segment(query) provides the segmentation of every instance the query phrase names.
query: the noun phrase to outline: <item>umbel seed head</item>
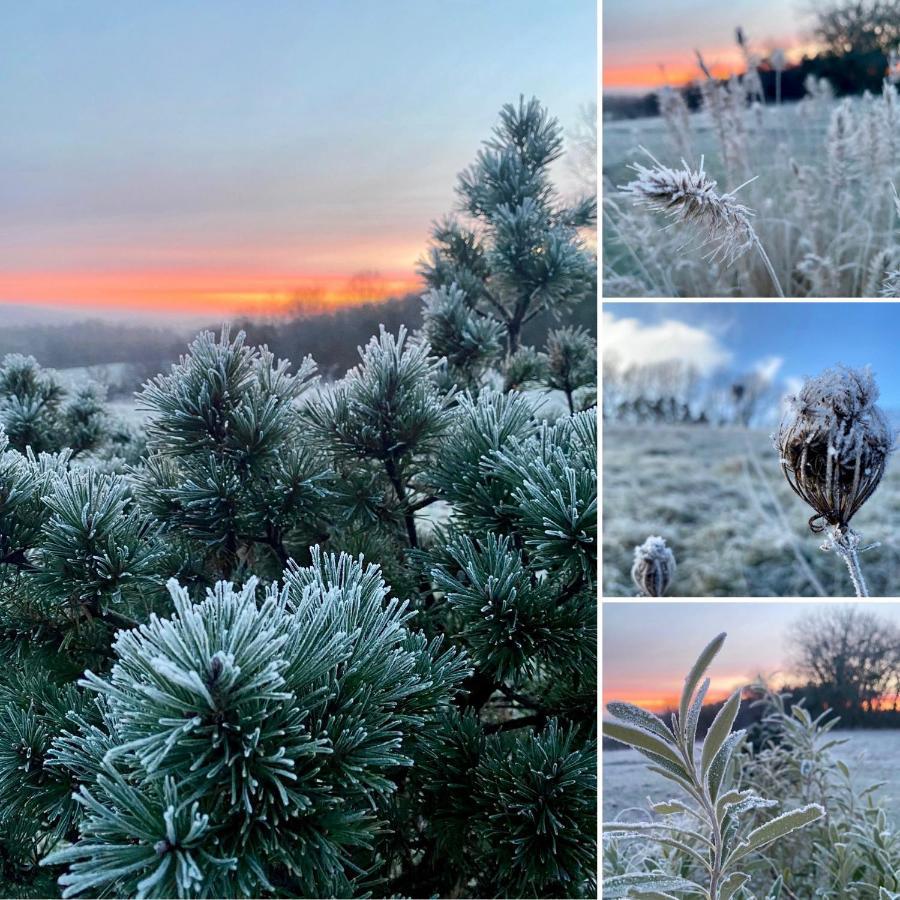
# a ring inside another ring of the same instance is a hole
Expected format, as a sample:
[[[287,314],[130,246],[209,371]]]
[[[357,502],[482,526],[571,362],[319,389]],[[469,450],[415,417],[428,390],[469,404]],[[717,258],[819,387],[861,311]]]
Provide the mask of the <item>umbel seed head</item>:
[[[632,578],[641,596],[655,597],[663,596],[672,580],[676,569],[675,557],[663,538],[658,536],[649,536],[642,545],[634,547],[634,561],[631,572]]]
[[[878,389],[870,370],[836,367],[806,381],[796,396],[788,398],[788,406],[775,440],[784,472],[793,490],[817,512],[808,521],[813,532],[821,532],[829,525],[845,533],[852,517],[875,490],[883,475],[888,456],[893,449],[894,437],[884,414],[877,405]]]

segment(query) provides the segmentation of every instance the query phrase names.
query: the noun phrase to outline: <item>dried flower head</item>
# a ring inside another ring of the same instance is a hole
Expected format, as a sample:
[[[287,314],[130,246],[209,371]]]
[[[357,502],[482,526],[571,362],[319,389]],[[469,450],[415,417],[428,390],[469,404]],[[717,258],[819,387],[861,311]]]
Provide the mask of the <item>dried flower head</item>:
[[[875,490],[881,480],[889,454],[893,448],[893,434],[881,409],[876,405],[878,390],[870,370],[836,367],[806,381],[797,395],[789,398],[787,410],[775,439],[784,472],[793,490],[817,512],[808,521],[813,532],[821,532],[830,524],[840,533],[847,531],[850,520]]]
[[[665,213],[676,222],[693,225],[701,231],[703,244],[713,246],[710,257],[731,264],[753,247],[756,237],[750,222],[753,212],[736,201],[734,193],[718,193],[717,182],[709,177],[704,170],[704,161],[702,156],[699,169],[694,172],[683,159],[681,169],[675,170],[664,166],[651,156],[655,166],[650,168],[637,163],[629,166],[639,177],[619,189],[635,198],[637,203],[652,211]]]
[[[663,538],[658,536],[649,536],[642,545],[634,547],[634,561],[631,572],[632,578],[641,595],[653,597],[663,596],[672,580],[676,569],[675,557]]]

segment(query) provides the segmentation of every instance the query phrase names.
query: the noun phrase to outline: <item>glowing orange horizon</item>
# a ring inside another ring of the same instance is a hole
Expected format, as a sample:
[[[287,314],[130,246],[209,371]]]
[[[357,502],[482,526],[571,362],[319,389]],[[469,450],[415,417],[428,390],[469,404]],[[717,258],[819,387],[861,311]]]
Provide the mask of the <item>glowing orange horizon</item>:
[[[659,64],[654,63],[604,66],[603,77],[603,88],[644,88],[651,90],[659,88],[667,83],[675,87],[685,86],[703,76],[696,62],[690,63],[679,63],[665,65],[663,72]],[[716,62],[707,64],[711,74],[718,79],[727,79],[736,71],[742,71],[743,64],[737,69],[727,62]]]
[[[669,688],[658,694],[650,694],[646,691],[638,690],[632,691],[611,689],[603,691],[603,714],[606,715],[606,705],[613,700],[628,702],[656,714],[677,710],[680,700],[680,686],[677,691]],[[748,684],[747,678],[735,678],[717,679],[717,683],[707,693],[705,703],[712,704],[725,700],[737,687]],[[868,702],[868,708],[872,710],[889,710],[900,709],[900,694],[884,694]]]
[[[603,709],[604,715],[607,703],[616,700],[630,703],[655,713],[662,713],[678,708],[683,681],[674,678],[667,684],[659,684],[656,692],[652,692],[646,687],[639,687],[630,689],[623,685],[620,686],[604,683],[603,696]],[[706,697],[705,703],[715,703],[727,699],[736,688],[748,685],[749,681],[745,674],[714,678]]]
[[[626,61],[605,60],[603,68],[603,89],[638,89],[655,90],[667,84],[676,87],[682,87],[704,77],[695,56],[680,51],[677,55],[661,61],[658,57],[644,61],[635,61],[632,56]],[[726,79],[735,74],[745,73],[747,66],[742,51],[736,47],[725,47],[713,51],[701,50],[706,66],[715,79]],[[795,64],[805,56],[813,55],[821,48],[813,42],[797,43],[785,48],[785,55],[789,64]]]
[[[162,312],[278,315],[291,311],[322,312],[373,300],[377,301],[421,290],[421,281],[411,272],[365,272],[353,275],[329,273],[262,272],[245,269],[134,269],[102,272],[78,270],[62,271],[0,271],[0,303],[78,306],[125,310]]]

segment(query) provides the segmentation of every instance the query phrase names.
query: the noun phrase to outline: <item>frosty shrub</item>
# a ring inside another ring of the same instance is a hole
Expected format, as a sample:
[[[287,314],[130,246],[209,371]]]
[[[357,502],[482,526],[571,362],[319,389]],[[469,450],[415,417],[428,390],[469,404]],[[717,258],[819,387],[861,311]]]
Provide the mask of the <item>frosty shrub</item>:
[[[751,704],[761,709],[763,717],[743,746],[740,761],[743,783],[763,796],[773,796],[788,804],[820,803],[828,815],[768,846],[765,862],[753,876],[753,886],[762,893],[774,874],[778,872],[784,896],[837,896],[860,900],[871,897],[887,900],[900,894],[900,836],[894,831],[882,803],[880,782],[858,785],[847,764],[833,755],[834,749],[846,741],[832,733],[841,720],[828,711],[813,719],[800,702],[791,704],[791,693],[778,693],[759,683],[750,689],[760,697]]]
[[[759,821],[759,811],[779,806],[781,799],[763,797],[751,787],[742,787],[742,758],[739,751],[746,737],[743,730],[732,732],[744,689],[736,689],[719,710],[698,749],[696,739],[699,715],[711,681],[704,674],[724,643],[725,634],[720,634],[704,649],[686,677],[677,712],[673,713],[670,724],[630,703],[611,702],[606,707],[616,721],[603,722],[604,735],[634,748],[650,761],[649,769],[675,784],[684,798],[650,804],[650,821],[605,823],[602,833],[616,845],[633,839],[676,851],[672,857],[667,857],[668,867],[647,858],[641,869],[616,871],[620,857],[616,847],[604,874],[603,897],[700,896],[713,900],[761,895],[747,889],[764,850],[822,817],[826,810],[817,802],[804,803]]]
[[[877,488],[894,445],[894,436],[881,409],[877,406],[878,388],[870,371],[835,368],[805,382],[796,397],[789,398],[787,410],[775,439],[783,471],[792,489],[816,511],[808,523],[814,532],[826,532],[827,538],[823,548],[834,550],[846,561],[857,596],[867,596],[868,592],[858,561],[859,536],[849,525],[850,520]]]
[[[175,614],[119,634],[114,644],[115,662],[107,678],[87,672],[80,685],[101,695],[102,725],[83,723],[77,734],[53,746],[47,763],[79,784],[74,800],[80,807],[80,840],[46,858],[42,865],[71,864],[60,882],[71,896],[107,888],[128,896],[256,895],[288,885],[308,896],[333,896],[351,891],[343,866],[358,848],[371,847],[380,829],[374,810],[397,786],[385,773],[412,764],[403,752],[404,736],[450,700],[452,686],[465,674],[463,659],[453,649],[445,654],[407,630],[405,604],[385,600],[387,589],[376,568],[342,557],[314,555],[313,567],[288,569],[283,587],[272,585],[258,598],[255,578],[239,589],[220,581],[198,605],[174,580],[169,583]]]
[[[546,348],[547,370],[545,382],[549,388],[562,391],[565,395],[570,414],[575,412],[575,394],[583,388],[596,387],[597,369],[597,343],[584,329],[578,328],[564,327],[551,331],[548,335]]]
[[[107,459],[14,449],[0,431],[0,841],[2,895],[129,896],[592,896],[596,889],[596,672],[597,440],[594,410],[543,422],[535,402],[516,391],[458,395],[445,387],[430,346],[384,331],[361,350],[361,364],[335,385],[309,392],[315,364],[305,360],[298,372],[238,335],[201,333],[176,366],[146,384],[138,399],[148,413],[146,450],[111,472]],[[431,507],[445,509],[438,521],[424,519]]]
[[[34,452],[55,452],[67,447],[73,455],[97,448],[105,439],[109,425],[105,411],[105,387],[89,383],[69,392],[54,371],[41,368],[35,358],[10,353],[0,361],[0,422],[12,447],[21,451],[30,446]]]
[[[596,199],[591,195],[569,203],[561,200],[550,178],[551,167],[563,154],[563,128],[535,98],[504,106],[492,138],[485,142],[474,163],[459,176],[457,191],[462,220],[450,217],[434,226],[430,253],[419,269],[431,291],[425,311],[425,333],[446,360],[459,385],[468,386],[501,347],[509,355],[519,350],[523,326],[545,311],[560,314],[596,291],[596,260],[586,247],[581,232],[596,222]]]
[[[538,105],[505,108],[496,136],[461,183],[470,214],[482,223],[469,260],[484,278],[468,281],[459,257],[437,254],[434,265],[457,273],[430,283],[422,334],[382,331],[361,348],[359,364],[334,384],[319,385],[312,358],[292,364],[226,330],[198,334],[177,364],[147,381],[136,400],[147,418],[141,435],[104,421],[100,395],[88,388],[71,394],[29,359],[7,358],[0,370],[0,459],[0,896],[271,897],[439,896],[588,897],[596,895],[596,684],[597,440],[589,335],[561,327],[540,356],[540,384],[569,398],[548,422],[536,397],[513,390],[498,366],[504,343],[536,310],[563,309],[593,289],[593,260],[577,233],[593,216],[592,200],[569,208],[557,201],[546,171],[560,151],[558,126]]]

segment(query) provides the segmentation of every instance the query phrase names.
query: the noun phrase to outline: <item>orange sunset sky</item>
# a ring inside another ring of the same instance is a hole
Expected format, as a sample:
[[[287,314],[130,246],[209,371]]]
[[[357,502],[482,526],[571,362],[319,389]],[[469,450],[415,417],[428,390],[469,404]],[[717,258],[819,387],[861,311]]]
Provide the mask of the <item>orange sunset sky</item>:
[[[709,669],[711,686],[708,696],[710,702],[723,699],[739,686],[750,683],[761,673],[777,687],[795,677],[791,667],[788,634],[791,625],[806,614],[821,608],[820,604],[796,602],[717,603],[713,601],[692,603],[637,601],[604,603],[602,630],[602,706],[613,700],[625,700],[658,713],[677,706],[684,678],[701,650],[718,632],[728,632],[724,647]],[[862,603],[862,607],[880,617],[900,623],[900,608],[892,604]]]
[[[596,9],[593,0],[548,4],[541,0],[453,1],[269,0],[263,5],[231,0],[167,0],[124,4],[109,0],[45,0],[6,6],[0,38],[3,77],[0,81],[0,327],[4,304],[34,304],[162,314],[267,313],[301,305],[310,311],[417,290],[415,266],[427,247],[430,224],[454,209],[456,175],[473,161],[504,103],[535,94],[569,130],[577,125],[581,109],[596,99]],[[569,167],[561,162],[556,178],[563,193],[583,191]]]
[[[603,88],[606,93],[646,92],[665,84],[680,86],[701,77],[694,51],[699,49],[714,77],[725,77],[745,71],[746,65],[735,40],[735,28],[741,26],[749,38],[753,52],[763,56],[777,48],[784,50],[789,61],[797,61],[805,54],[815,53],[816,46],[810,35],[809,6],[804,0],[736,0],[728,4],[716,0],[606,0],[603,10]]]

